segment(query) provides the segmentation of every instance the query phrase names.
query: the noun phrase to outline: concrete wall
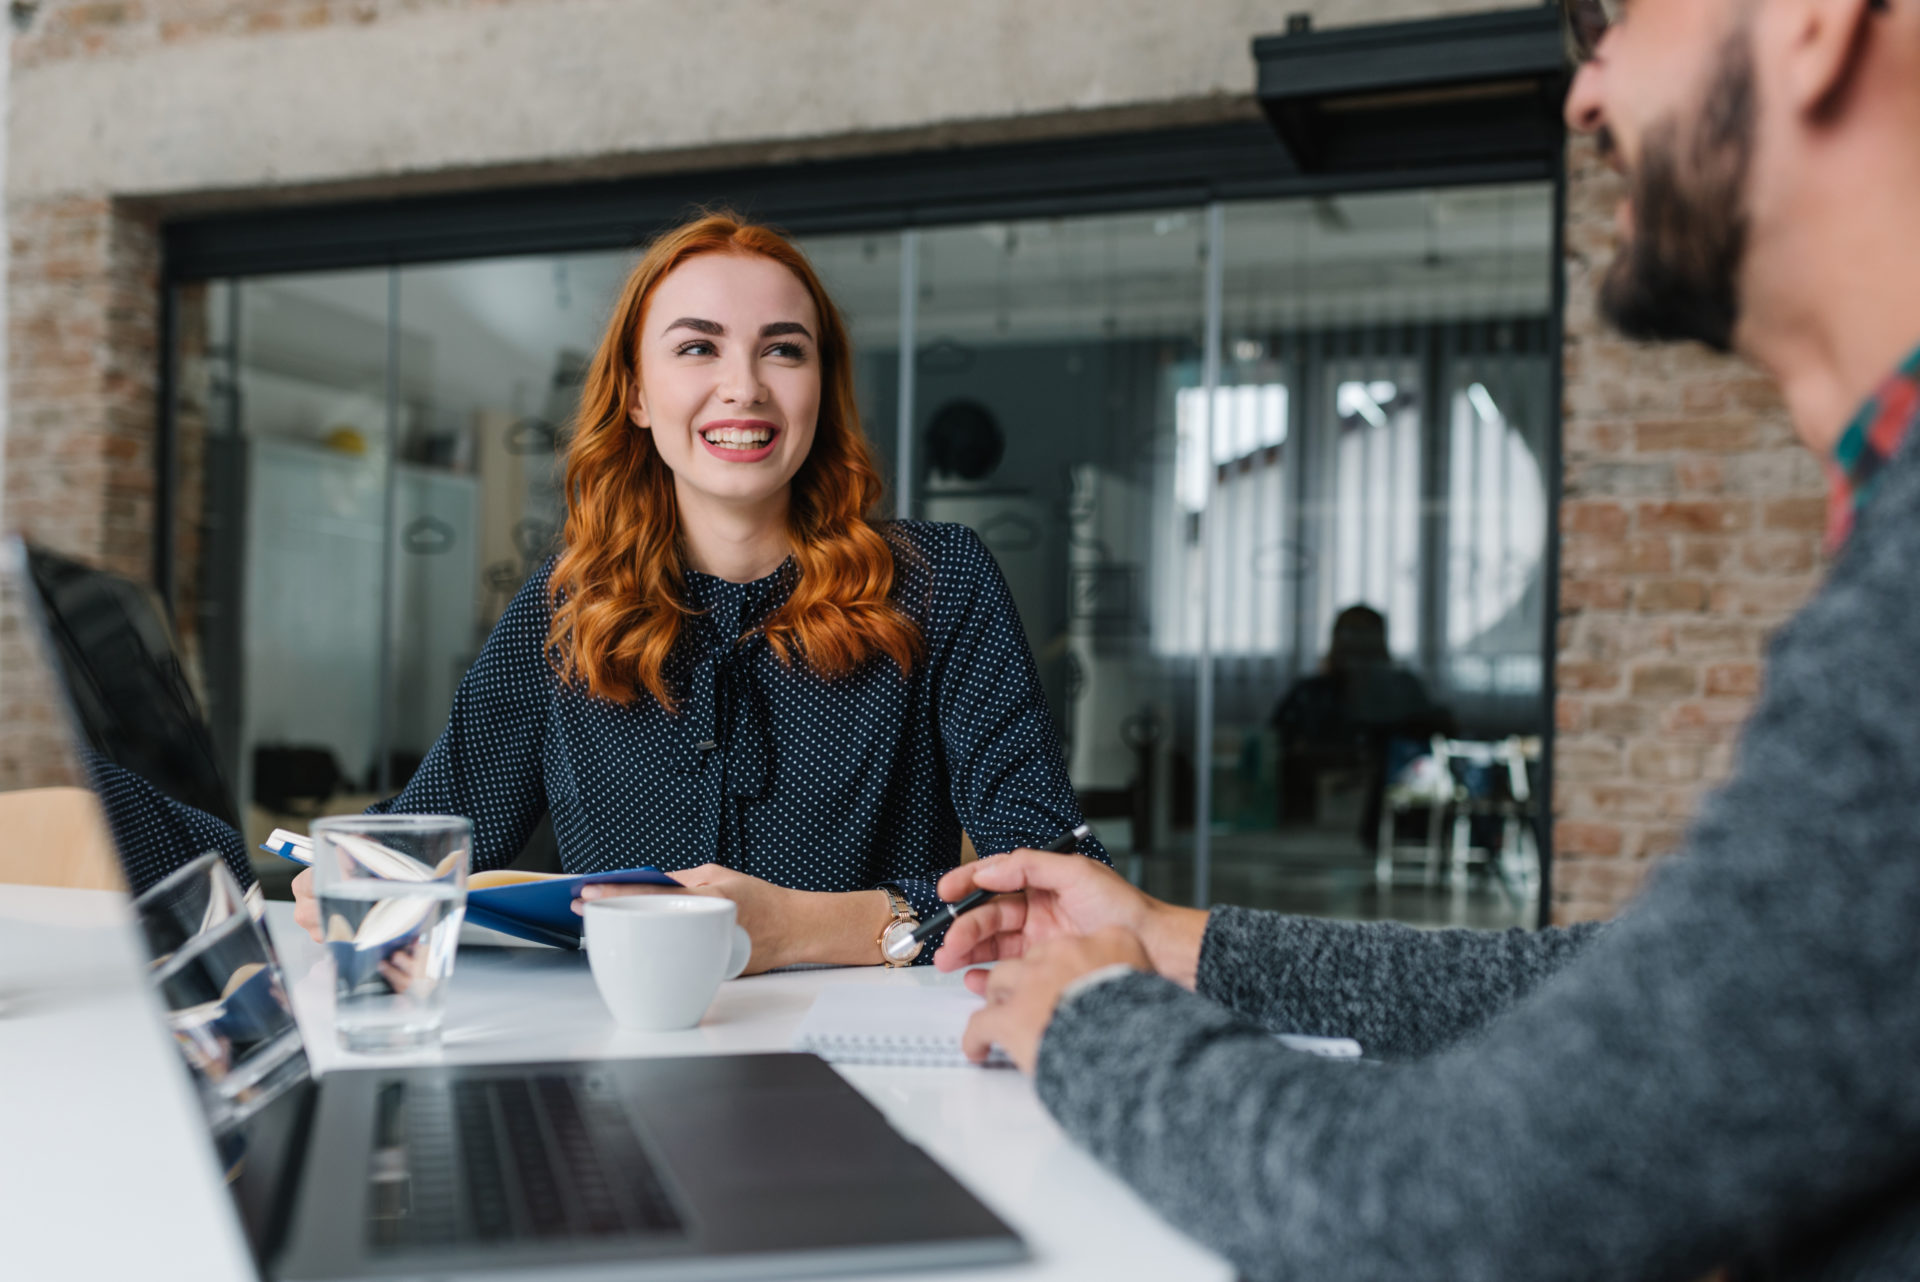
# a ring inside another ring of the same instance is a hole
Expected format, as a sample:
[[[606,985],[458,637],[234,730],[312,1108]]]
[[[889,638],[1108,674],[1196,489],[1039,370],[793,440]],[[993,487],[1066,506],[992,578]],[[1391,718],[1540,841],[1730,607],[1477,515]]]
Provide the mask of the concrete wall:
[[[171,195],[446,175],[470,182],[477,171],[623,172],[701,157],[813,154],[853,138],[861,151],[927,140],[1107,126],[1117,117],[1148,121],[1249,111],[1254,78],[1249,39],[1284,28],[1289,12],[1311,12],[1322,26],[1507,7],[1495,0],[905,0],[426,0],[69,0],[46,4],[15,48],[17,117],[10,191],[16,201],[72,194]]]

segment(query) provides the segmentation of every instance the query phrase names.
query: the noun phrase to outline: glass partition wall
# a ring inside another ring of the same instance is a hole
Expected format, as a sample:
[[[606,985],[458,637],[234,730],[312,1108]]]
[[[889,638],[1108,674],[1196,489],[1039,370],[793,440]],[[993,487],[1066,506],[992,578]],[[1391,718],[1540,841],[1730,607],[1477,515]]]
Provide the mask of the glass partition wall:
[[[1541,183],[1409,191],[809,237],[803,241],[853,330],[860,409],[902,515],[971,525],[994,553],[1015,595],[1083,804],[1124,872],[1160,894],[1343,916],[1502,925],[1537,918],[1549,470],[1557,419],[1552,401],[1552,187]],[[557,465],[585,366],[633,255],[590,253],[192,283],[178,286],[176,612],[224,752],[257,827],[362,805],[401,786],[442,727],[456,684],[511,596],[554,547],[563,515]]]
[[[1203,216],[1198,210],[963,226],[919,233],[914,352],[916,474],[911,509],[923,519],[961,522],[976,529],[999,563],[1018,605],[1084,807],[1118,861],[1139,877],[1149,853],[1183,861],[1192,854],[1194,664],[1155,654],[1151,624],[1156,596],[1172,593],[1175,612],[1187,609],[1179,555],[1187,534],[1175,510],[1176,402],[1197,381],[1203,331]]]

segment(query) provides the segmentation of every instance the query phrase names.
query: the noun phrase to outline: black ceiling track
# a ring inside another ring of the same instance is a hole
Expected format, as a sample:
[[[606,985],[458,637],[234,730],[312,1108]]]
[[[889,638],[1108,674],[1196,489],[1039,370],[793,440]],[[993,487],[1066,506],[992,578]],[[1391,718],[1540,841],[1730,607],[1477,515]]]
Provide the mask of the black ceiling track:
[[[1556,6],[1464,17],[1294,33],[1255,40],[1260,99],[1271,126],[1253,121],[723,169],[698,169],[637,178],[487,188],[454,194],[325,202],[177,217],[163,223],[166,269],[173,280],[339,269],[498,256],[631,248],[703,205],[725,204],[800,234],[885,230],[988,219],[1058,216],[1193,205],[1207,201],[1550,178],[1560,169],[1560,106],[1567,74]]]
[[[1564,137],[1561,109],[1570,73],[1558,5],[1543,6],[1466,16],[1315,31],[1304,27],[1253,41],[1261,106],[1298,172],[1328,176],[1558,156]]]
[[[1198,205],[1212,199],[1249,199],[1404,187],[1548,179],[1558,170],[1556,157],[1491,155],[1485,161],[1403,165],[1369,174],[1300,173],[1266,123],[1250,120],[1213,125],[862,157],[557,185],[505,187],[448,195],[290,206],[178,218],[163,224],[167,274],[173,281],[502,256],[633,248],[703,204],[725,204],[799,234],[892,230],[988,219],[1061,216]]]

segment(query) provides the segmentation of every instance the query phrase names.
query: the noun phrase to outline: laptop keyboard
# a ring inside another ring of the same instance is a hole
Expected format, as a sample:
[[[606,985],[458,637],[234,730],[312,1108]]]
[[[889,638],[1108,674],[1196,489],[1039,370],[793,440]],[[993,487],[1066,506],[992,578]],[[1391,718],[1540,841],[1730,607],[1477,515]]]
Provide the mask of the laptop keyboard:
[[[685,1229],[611,1084],[600,1078],[556,1073],[514,1077],[466,1077],[450,1084],[389,1082],[378,1096],[368,1221],[369,1244],[376,1252],[475,1244],[680,1234]]]

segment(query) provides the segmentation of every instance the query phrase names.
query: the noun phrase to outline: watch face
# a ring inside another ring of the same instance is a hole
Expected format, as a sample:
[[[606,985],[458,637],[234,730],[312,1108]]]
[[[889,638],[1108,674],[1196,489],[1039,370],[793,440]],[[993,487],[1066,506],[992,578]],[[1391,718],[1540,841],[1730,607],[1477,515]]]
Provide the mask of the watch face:
[[[923,947],[923,943],[906,941],[914,928],[914,922],[898,921],[889,926],[883,934],[884,950],[888,959],[908,962],[915,960]]]

